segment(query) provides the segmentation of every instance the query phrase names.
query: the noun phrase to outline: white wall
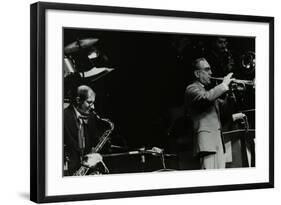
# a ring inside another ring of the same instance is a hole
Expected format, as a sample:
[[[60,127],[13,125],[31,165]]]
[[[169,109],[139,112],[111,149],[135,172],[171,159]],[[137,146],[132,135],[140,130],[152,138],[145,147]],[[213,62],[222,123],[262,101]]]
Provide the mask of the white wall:
[[[0,149],[1,162],[0,177],[0,204],[30,204],[33,202],[28,201],[29,195],[29,4],[35,1],[9,0],[11,1],[2,1],[1,8],[0,56],[0,79],[1,96],[0,105],[1,120]],[[88,4],[100,4],[104,5],[151,8],[223,13],[274,16],[275,18],[275,76],[276,81],[275,85],[276,91],[281,85],[280,76],[280,59],[276,57],[280,54],[280,33],[281,26],[280,22],[281,16],[280,10],[277,1],[239,0],[232,1],[220,0],[205,1],[201,0],[186,1],[175,0],[137,0],[133,1],[125,0],[95,0],[97,1],[84,0],[83,3]],[[256,203],[269,204],[276,204],[281,197],[280,178],[280,157],[281,152],[279,148],[281,144],[279,136],[281,131],[277,127],[280,123],[280,106],[280,93],[276,92],[275,99],[275,125],[276,129],[275,134],[275,155],[276,189],[237,191],[213,193],[178,195],[174,196],[148,197],[92,201],[79,202],[83,204],[160,204],[226,204],[231,205]],[[73,1],[69,0],[64,2],[79,3],[79,0]],[[76,201],[68,204],[79,204]]]

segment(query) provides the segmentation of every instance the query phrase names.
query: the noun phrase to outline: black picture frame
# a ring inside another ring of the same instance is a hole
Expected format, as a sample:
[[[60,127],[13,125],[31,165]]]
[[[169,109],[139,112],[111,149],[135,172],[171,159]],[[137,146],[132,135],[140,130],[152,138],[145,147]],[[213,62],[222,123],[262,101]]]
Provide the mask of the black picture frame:
[[[267,188],[274,188],[274,18],[261,16],[235,15],[211,13],[148,9],[136,8],[115,7],[91,5],[73,4],[55,3],[39,2],[31,5],[30,10],[30,60],[31,64],[30,73],[30,107],[31,111],[30,116],[30,185],[30,199],[35,202],[39,203],[67,201],[103,199],[129,197],[150,196],[159,195],[180,194],[204,192],[223,191],[252,189]],[[146,190],[98,193],[46,196],[46,166],[45,162],[46,156],[46,129],[45,125],[46,121],[46,96],[45,92],[46,88],[46,82],[45,78],[46,74],[45,44],[46,34],[46,11],[50,9],[55,10],[108,13],[151,16],[170,17],[188,18],[197,19],[211,19],[215,20],[255,22],[264,23],[269,25],[269,106],[269,163],[269,181],[258,183],[221,185],[219,186],[210,186],[178,188],[150,190]]]

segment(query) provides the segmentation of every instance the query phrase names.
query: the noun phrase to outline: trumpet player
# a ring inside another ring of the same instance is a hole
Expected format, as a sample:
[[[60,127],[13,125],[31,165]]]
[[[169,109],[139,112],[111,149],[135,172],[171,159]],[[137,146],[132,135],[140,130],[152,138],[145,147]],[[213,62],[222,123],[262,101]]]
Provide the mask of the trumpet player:
[[[96,96],[95,92],[89,87],[85,85],[81,85],[75,91],[70,105],[64,110],[64,175],[67,176],[72,175],[82,166],[92,167],[96,166],[100,162],[102,162],[102,156],[98,153],[93,153],[89,154],[92,147],[97,143],[98,139],[98,135],[99,131],[96,117],[90,112],[94,108],[94,104]]]
[[[225,168],[225,156],[224,158],[225,148],[223,138],[221,132],[221,120],[220,122],[223,107],[228,100],[224,101],[218,98],[228,91],[230,83],[234,80],[231,73],[225,76],[220,84],[210,89],[212,72],[209,64],[205,58],[198,58],[193,63],[193,72],[195,80],[192,84],[188,85],[185,91],[185,103],[186,113],[191,119],[193,123],[194,147],[194,155],[200,159],[200,163],[201,169],[210,169]]]

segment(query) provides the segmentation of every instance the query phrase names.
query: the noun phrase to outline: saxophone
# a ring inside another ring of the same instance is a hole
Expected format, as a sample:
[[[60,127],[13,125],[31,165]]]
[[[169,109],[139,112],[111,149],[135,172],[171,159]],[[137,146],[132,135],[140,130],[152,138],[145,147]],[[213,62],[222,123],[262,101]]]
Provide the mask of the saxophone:
[[[93,147],[89,153],[89,154],[94,153],[96,153],[100,151],[108,140],[110,139],[109,137],[112,132],[114,129],[114,123],[109,120],[110,119],[102,118],[93,111],[92,111],[95,116],[96,114],[97,119],[101,120],[101,121],[105,122],[109,125],[109,129],[106,130],[100,138],[98,144],[94,147]],[[88,173],[91,168],[92,167],[87,167],[82,165],[73,175],[74,176],[81,176],[97,174],[95,170],[93,173],[88,174]],[[102,163],[106,169],[108,171],[104,163],[102,161]]]

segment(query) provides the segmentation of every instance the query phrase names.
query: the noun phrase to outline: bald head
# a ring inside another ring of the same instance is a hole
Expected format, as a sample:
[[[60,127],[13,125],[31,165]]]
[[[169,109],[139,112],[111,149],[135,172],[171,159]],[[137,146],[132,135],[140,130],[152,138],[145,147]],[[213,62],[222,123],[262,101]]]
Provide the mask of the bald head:
[[[90,87],[85,85],[82,85],[78,87],[76,91],[75,101],[74,105],[81,114],[89,114],[89,111],[94,108],[94,104],[96,95],[94,91]]]
[[[85,100],[88,96],[93,95],[95,96],[96,95],[94,91],[89,86],[85,85],[82,85],[78,87],[77,90],[77,96],[75,97],[80,97],[80,98]]]

